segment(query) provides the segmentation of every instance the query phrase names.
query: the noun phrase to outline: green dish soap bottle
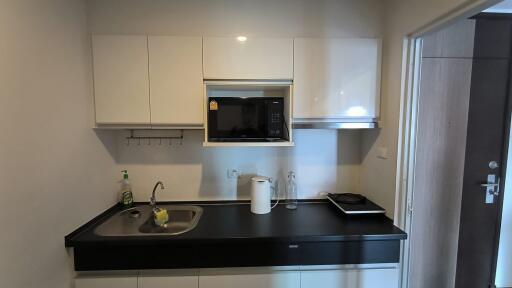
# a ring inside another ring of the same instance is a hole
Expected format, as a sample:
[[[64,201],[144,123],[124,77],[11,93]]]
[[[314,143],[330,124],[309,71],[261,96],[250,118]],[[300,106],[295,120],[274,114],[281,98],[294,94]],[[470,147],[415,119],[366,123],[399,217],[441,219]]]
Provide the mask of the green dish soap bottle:
[[[131,186],[128,178],[128,174],[127,170],[122,171],[123,175],[123,179],[121,182],[120,199],[120,203],[122,207],[122,209],[127,209],[132,207],[133,205],[133,196]]]

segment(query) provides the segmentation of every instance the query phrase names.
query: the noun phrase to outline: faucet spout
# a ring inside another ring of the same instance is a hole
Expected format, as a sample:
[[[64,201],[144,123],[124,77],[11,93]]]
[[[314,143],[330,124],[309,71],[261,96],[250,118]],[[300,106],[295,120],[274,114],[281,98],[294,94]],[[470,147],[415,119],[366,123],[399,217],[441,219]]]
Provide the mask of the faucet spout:
[[[156,199],[155,195],[157,187],[160,186],[162,190],[165,189],[163,182],[159,181],[155,184],[155,185],[153,189],[151,198],[150,199],[150,205],[154,208],[152,209],[156,208]]]

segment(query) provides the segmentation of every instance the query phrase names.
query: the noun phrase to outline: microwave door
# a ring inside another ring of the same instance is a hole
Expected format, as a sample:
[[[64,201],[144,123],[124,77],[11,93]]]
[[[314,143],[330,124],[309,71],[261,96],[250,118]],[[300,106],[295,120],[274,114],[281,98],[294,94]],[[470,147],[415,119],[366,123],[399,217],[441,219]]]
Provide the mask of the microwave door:
[[[220,97],[213,97],[209,99],[211,104],[214,100],[216,104],[216,109],[209,109],[208,116],[209,123],[208,128],[209,139],[217,141],[254,141],[266,138],[267,124],[267,114],[265,102],[258,99],[248,98]]]

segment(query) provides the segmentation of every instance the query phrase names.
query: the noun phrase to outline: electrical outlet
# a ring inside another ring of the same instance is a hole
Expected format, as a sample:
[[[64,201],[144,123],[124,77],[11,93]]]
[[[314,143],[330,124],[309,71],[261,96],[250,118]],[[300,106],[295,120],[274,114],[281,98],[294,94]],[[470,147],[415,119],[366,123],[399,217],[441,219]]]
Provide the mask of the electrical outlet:
[[[238,177],[240,174],[238,170],[234,169],[227,169],[227,178],[229,179],[238,178]]]

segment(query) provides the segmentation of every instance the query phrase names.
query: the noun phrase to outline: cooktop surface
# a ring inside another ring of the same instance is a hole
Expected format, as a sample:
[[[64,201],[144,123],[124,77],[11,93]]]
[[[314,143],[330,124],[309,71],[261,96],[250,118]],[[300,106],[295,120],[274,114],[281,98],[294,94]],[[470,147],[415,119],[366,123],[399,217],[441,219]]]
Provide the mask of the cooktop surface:
[[[327,198],[335,205],[346,214],[380,214],[385,213],[385,209],[376,204],[365,197],[359,194],[345,193],[327,193]]]

